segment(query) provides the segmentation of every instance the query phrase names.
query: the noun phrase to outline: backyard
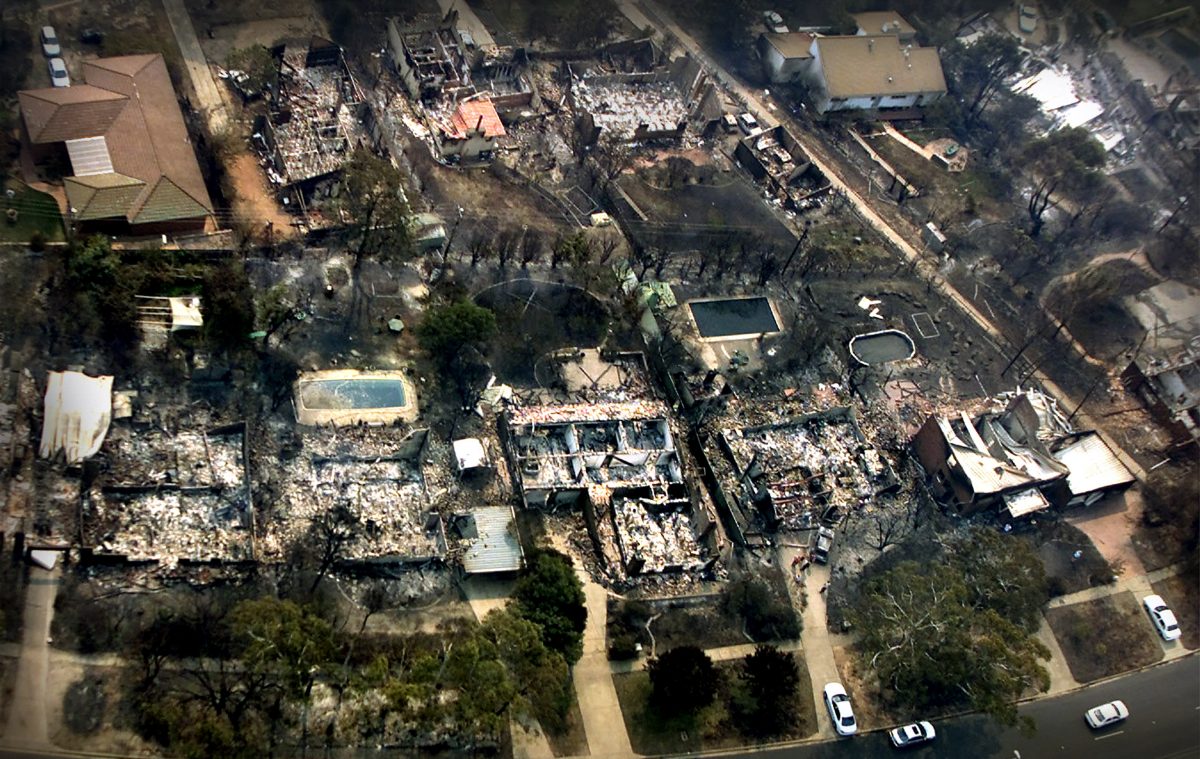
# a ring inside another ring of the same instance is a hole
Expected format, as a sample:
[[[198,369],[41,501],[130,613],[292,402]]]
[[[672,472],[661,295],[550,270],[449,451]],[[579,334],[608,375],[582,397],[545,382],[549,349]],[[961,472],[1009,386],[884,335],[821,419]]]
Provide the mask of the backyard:
[[[0,229],[0,240],[7,242],[29,242],[35,233],[39,233],[46,242],[58,242],[65,239],[62,218],[57,204],[53,197],[15,180],[10,180],[4,184],[6,190],[5,207],[7,217]],[[15,220],[7,214],[10,209],[17,211]],[[14,192],[13,197],[7,197],[7,191]]]

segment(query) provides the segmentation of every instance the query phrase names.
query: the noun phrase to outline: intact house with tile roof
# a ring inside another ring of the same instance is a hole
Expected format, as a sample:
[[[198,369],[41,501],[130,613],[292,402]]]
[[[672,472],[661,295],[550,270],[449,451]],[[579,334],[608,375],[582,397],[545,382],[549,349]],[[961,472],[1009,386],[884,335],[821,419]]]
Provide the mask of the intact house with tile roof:
[[[812,105],[818,113],[852,110],[868,110],[884,113],[889,110],[910,109],[934,103],[946,94],[947,88],[938,52],[935,48],[920,47],[902,40],[897,33],[815,37],[811,44],[809,61],[796,75],[810,87]]]
[[[162,55],[148,54],[88,60],[83,63],[83,85],[19,91],[22,143],[36,161],[46,167],[65,157],[71,171],[62,178],[70,219],[78,231],[141,235],[202,231],[212,218],[213,207]]]

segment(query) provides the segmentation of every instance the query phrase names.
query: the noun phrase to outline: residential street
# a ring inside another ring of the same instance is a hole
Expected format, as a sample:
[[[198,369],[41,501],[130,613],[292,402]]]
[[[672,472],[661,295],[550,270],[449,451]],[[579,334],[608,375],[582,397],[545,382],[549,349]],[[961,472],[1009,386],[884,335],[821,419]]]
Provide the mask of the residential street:
[[[932,745],[906,754],[913,757],[1028,759],[1099,757],[1106,759],[1184,759],[1200,755],[1200,658],[1191,655],[1185,661],[1159,666],[1055,698],[1032,701],[1021,708],[1021,714],[1035,718],[1038,731],[1031,737],[1022,736],[1017,729],[1002,729],[989,720],[973,715],[937,722],[938,737]],[[764,759],[822,759],[826,757],[871,758],[897,756],[883,731],[816,745],[731,755]],[[1124,700],[1131,713],[1129,720],[1107,729],[1092,731],[1083,720],[1084,710],[1117,698]],[[827,713],[819,709],[819,718],[829,722]]]

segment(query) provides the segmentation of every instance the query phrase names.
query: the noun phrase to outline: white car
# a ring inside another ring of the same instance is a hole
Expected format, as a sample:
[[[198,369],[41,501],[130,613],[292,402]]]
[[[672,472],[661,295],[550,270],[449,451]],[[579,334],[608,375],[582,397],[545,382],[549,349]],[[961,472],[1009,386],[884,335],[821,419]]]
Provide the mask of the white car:
[[[894,747],[905,748],[925,743],[933,740],[936,736],[936,732],[932,724],[926,720],[896,728],[888,732],[888,737]]]
[[[64,61],[60,58],[55,57],[49,59],[47,63],[52,85],[55,87],[70,87],[70,81],[67,69]]]
[[[1090,728],[1097,729],[1120,722],[1129,716],[1129,712],[1125,704],[1119,699],[1097,706],[1086,711],[1084,717]]]
[[[745,112],[738,115],[737,119],[739,127],[747,135],[752,135],[759,130],[759,124],[754,116],[750,112]]]
[[[1149,595],[1143,598],[1143,604],[1161,637],[1167,641],[1177,640],[1182,635],[1174,614],[1159,595]]]
[[[1035,6],[1020,4],[1019,7],[1018,24],[1019,28],[1023,33],[1030,34],[1036,31],[1038,18]]]
[[[52,26],[42,26],[40,33],[40,40],[43,53],[47,58],[54,58],[61,56],[61,48],[54,29]]]
[[[824,686],[823,693],[825,702],[835,729],[840,736],[851,736],[857,732],[857,724],[852,709],[850,700],[843,686],[839,683],[829,683]]]

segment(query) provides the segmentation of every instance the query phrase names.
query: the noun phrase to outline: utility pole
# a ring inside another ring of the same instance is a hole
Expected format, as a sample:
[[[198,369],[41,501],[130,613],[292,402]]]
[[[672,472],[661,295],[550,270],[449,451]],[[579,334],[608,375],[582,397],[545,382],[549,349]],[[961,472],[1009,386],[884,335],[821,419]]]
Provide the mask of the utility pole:
[[[793,260],[807,239],[809,235],[812,223],[812,220],[806,220],[802,234],[798,239],[794,247],[787,260],[780,271],[781,278],[785,275]]]
[[[464,216],[464,208],[460,206],[457,209],[457,217],[453,226],[445,247],[445,254],[448,259],[451,252],[451,247],[458,228]]]

